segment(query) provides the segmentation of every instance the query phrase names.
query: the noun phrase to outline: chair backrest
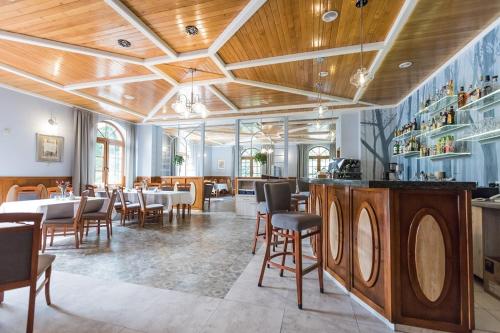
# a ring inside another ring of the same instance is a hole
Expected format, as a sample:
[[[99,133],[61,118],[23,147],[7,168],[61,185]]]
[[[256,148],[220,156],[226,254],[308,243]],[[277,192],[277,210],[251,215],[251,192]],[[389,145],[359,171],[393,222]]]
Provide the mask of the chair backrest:
[[[78,208],[75,214],[73,219],[74,223],[79,223],[85,210],[85,207],[88,200],[88,196],[84,196],[82,195],[80,199],[80,204],[79,202]]]
[[[308,192],[309,190],[309,184],[297,178],[297,184],[299,192]]]
[[[210,198],[211,195],[214,187],[214,184],[212,183],[204,183],[204,199],[209,198]]]
[[[191,183],[187,184],[178,184],[177,187],[177,191],[185,192],[189,192],[191,187]]]
[[[139,188],[138,191],[138,199],[140,206],[141,210],[145,210],[146,206],[146,204],[144,194],[142,188]]]
[[[18,201],[37,200],[42,199],[43,193],[45,193],[46,189],[44,185],[41,184],[37,186],[22,186],[14,185],[13,188],[13,200],[11,201]]]
[[[296,179],[288,179],[287,181],[289,185],[290,189],[290,190],[292,194],[297,193],[297,184]]]
[[[5,290],[23,287],[31,285],[32,287],[36,286],[38,260],[38,251],[40,243],[40,225],[43,214],[39,213],[33,214],[29,213],[12,213],[8,214],[0,214],[0,290]]]
[[[291,194],[290,187],[288,182],[274,182],[272,183],[266,183],[264,186],[264,191],[268,210],[270,214],[277,212],[282,212],[290,210],[291,202]]]
[[[127,208],[125,197],[123,191],[123,187],[118,187],[117,191],[122,208]]]
[[[190,186],[189,190],[190,196],[190,200],[189,204],[192,205],[193,205],[196,199],[196,187],[194,183],[195,182],[190,182]]]
[[[161,190],[164,191],[172,191],[174,190],[174,186],[170,184],[165,184],[161,185]]]
[[[90,191],[88,190],[84,190],[86,191],[82,191],[81,194],[82,197],[89,197]]]
[[[93,185],[86,185],[85,188],[85,190],[89,192],[88,196],[91,197],[95,197],[95,186]]]
[[[179,182],[175,182],[173,190],[176,191],[178,191],[178,188]]]
[[[49,187],[45,190],[47,190],[47,198],[52,199],[52,198],[56,198],[60,196],[60,191],[58,187]]]
[[[110,198],[110,192],[109,192],[110,190],[108,186],[107,185],[103,188],[105,189],[105,194],[107,198]]]
[[[109,199],[109,204],[107,208],[107,217],[110,219],[112,216],[113,211],[115,202],[116,202],[117,194],[117,190],[113,188],[112,193]]]
[[[255,181],[254,183],[254,187],[255,195],[257,203],[265,202],[266,200],[264,190],[264,184],[269,183],[266,181]]]

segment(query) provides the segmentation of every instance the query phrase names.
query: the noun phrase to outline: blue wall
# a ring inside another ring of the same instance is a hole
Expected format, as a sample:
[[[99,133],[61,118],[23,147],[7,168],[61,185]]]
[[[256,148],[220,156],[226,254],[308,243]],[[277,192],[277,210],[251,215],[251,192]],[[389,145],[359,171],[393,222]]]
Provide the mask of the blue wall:
[[[444,170],[448,177],[452,176],[459,180],[476,181],[482,186],[500,179],[500,139],[486,143],[471,142],[467,144],[471,153],[471,157],[456,158],[437,161],[432,161],[428,159],[419,160],[415,157],[411,158],[397,158],[392,156],[394,130],[413,120],[420,107],[421,101],[451,80],[455,81],[455,90],[463,86],[467,89],[471,83],[474,87],[479,83],[481,75],[500,75],[500,26],[497,26],[480,40],[460,54],[455,61],[437,73],[424,85],[403,101],[398,107],[390,109],[367,111],[361,112],[361,153],[364,178],[369,179],[381,179],[389,162],[397,162],[404,165],[404,179],[409,180],[418,172],[423,171],[427,173]],[[500,122],[500,103],[492,108],[483,112],[471,111],[469,115],[469,122],[480,127],[484,119],[491,117]],[[468,128],[451,134],[457,138],[465,135],[471,130]]]

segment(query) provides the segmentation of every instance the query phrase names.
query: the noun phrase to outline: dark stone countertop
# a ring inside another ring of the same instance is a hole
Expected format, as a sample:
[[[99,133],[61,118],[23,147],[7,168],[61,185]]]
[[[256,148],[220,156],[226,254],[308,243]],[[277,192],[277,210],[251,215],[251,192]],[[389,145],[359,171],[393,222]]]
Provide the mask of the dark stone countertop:
[[[320,184],[329,185],[346,186],[366,188],[381,188],[404,189],[408,188],[417,189],[425,189],[468,190],[472,190],[476,188],[476,183],[474,182],[439,181],[400,181],[378,180],[353,180],[341,179],[319,178],[302,178],[301,180],[310,184]]]
[[[476,201],[472,200],[471,205],[473,206],[485,208],[494,209],[499,209],[500,211],[500,202],[488,201]]]

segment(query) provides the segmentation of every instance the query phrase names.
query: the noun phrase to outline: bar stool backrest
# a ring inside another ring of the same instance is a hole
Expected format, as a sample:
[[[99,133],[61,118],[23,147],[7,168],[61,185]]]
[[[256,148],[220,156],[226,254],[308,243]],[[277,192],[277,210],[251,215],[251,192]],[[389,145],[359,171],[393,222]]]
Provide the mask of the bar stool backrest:
[[[255,195],[257,203],[261,203],[266,201],[266,199],[264,191],[264,185],[269,182],[267,181],[255,181],[254,183],[254,187]]]
[[[291,204],[291,194],[290,187],[288,182],[275,182],[271,183],[265,183],[264,188],[265,197],[267,205],[268,211],[271,214],[278,212],[286,212],[290,210]]]

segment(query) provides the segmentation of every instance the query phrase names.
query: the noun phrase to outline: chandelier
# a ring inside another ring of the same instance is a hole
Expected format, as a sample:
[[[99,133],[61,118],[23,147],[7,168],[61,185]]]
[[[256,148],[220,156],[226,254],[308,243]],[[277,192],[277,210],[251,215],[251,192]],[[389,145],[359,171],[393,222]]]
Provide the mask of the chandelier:
[[[183,94],[179,93],[177,96],[177,100],[172,105],[173,110],[177,113],[183,116],[183,118],[188,119],[192,115],[198,115],[205,119],[208,115],[208,111],[205,105],[201,101],[200,95],[194,95],[194,74],[196,70],[191,68],[189,71],[191,74],[191,93],[189,97]]]
[[[350,83],[358,88],[363,88],[373,79],[373,75],[363,66],[363,37],[364,33],[363,28],[363,7],[367,5],[368,0],[358,0],[356,3],[356,7],[360,8],[361,13],[360,14],[360,62],[361,62],[360,66],[354,74],[350,79]]]

